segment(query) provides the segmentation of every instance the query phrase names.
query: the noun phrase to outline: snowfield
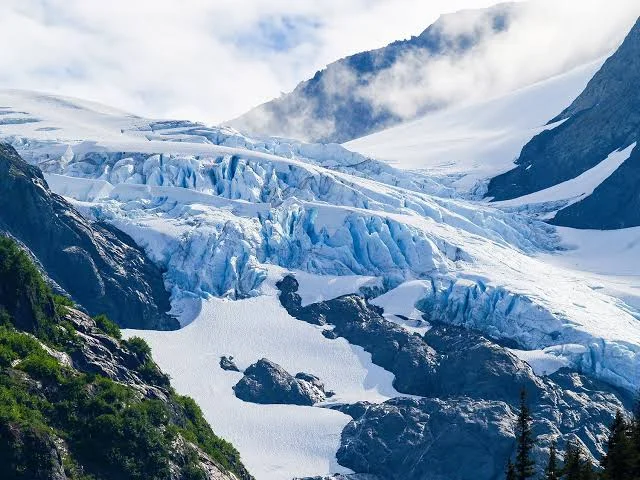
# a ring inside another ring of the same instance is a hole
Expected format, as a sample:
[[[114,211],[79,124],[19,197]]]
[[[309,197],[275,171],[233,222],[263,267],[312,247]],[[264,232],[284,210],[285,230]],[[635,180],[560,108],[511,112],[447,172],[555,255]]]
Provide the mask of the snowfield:
[[[252,405],[236,399],[231,388],[242,376],[219,368],[220,355],[232,355],[242,369],[265,356],[294,374],[300,371],[317,375],[336,396],[332,401],[380,401],[400,395],[392,388],[393,375],[372,364],[370,355],[342,339],[329,341],[318,328],[292,318],[279,304],[274,282],[289,272],[297,276],[304,305],[350,293],[366,293],[388,318],[412,332],[425,333],[434,322],[465,326],[517,345],[512,351],[543,375],[566,365],[633,392],[640,388],[640,286],[637,275],[638,232],[579,232],[551,227],[530,214],[553,211],[554,204],[584,197],[619,166],[628,152],[615,152],[593,171],[555,190],[500,206],[466,200],[487,178],[510,167],[520,148],[577,94],[599,65],[588,66],[484,104],[442,112],[347,145],[390,162],[391,166],[336,145],[307,145],[280,139],[250,139],[237,132],[181,121],[152,121],[85,102],[19,91],[0,91],[0,137],[14,146],[28,161],[41,167],[52,190],[68,198],[86,217],[110,223],[130,235],[166,273],[165,282],[184,329],[176,332],[126,332],[147,338],[161,367],[171,375],[176,389],[197,399],[215,431],[238,447],[248,468],[261,480],[344,472],[335,459],[341,432],[349,417],[326,408]]]
[[[433,177],[463,193],[484,193],[482,186],[487,180],[511,169],[523,146],[537,134],[554,126],[546,124],[565,109],[583,90],[604,61],[603,59],[506,95],[469,105],[442,110],[405,124],[349,142],[345,146],[349,149],[386,162],[401,169],[427,171]]]
[[[335,455],[340,443],[340,433],[351,418],[342,413],[324,408],[281,405],[260,405],[243,402],[235,397],[232,388],[242,377],[241,373],[225,371],[219,367],[220,356],[231,355],[241,370],[264,357],[277,363],[291,373],[304,372],[316,375],[324,382],[327,389],[336,392],[331,402],[353,402],[361,400],[380,402],[399,395],[391,385],[394,376],[371,363],[371,356],[360,348],[351,345],[343,339],[329,340],[322,335],[321,329],[290,317],[274,296],[260,297],[236,301],[214,298],[203,301],[196,320],[177,332],[125,331],[125,336],[142,335],[149,343],[162,369],[170,375],[177,391],[191,396],[199,403],[217,434],[230,441],[238,448],[248,469],[259,479],[288,479],[299,476],[350,472],[336,464]]]

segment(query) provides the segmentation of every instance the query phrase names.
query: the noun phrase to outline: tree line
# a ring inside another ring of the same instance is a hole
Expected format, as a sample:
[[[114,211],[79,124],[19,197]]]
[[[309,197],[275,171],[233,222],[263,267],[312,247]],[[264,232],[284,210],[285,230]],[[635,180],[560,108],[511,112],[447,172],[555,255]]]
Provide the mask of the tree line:
[[[592,463],[589,455],[585,454],[578,442],[571,442],[567,445],[563,463],[558,458],[556,441],[551,444],[547,465],[541,477],[537,475],[532,453],[535,443],[532,431],[532,420],[526,397],[526,393],[523,389],[520,400],[520,409],[516,424],[516,439],[515,458],[510,458],[506,468],[506,480],[525,480],[538,478],[544,480],[640,480],[640,408],[636,407],[632,419],[626,419],[622,412],[618,411],[611,426],[606,451],[597,466]]]

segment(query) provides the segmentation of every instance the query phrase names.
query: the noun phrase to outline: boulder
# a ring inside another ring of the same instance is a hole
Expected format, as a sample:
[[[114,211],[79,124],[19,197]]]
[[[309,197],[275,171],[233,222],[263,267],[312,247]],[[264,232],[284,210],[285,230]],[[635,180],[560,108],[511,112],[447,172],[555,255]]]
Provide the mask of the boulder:
[[[261,404],[285,404],[310,406],[325,400],[327,396],[322,383],[317,377],[304,373],[299,373],[293,376],[287,372],[280,366],[268,360],[263,358],[245,370],[244,376],[233,388],[236,396],[242,400],[249,402]]]

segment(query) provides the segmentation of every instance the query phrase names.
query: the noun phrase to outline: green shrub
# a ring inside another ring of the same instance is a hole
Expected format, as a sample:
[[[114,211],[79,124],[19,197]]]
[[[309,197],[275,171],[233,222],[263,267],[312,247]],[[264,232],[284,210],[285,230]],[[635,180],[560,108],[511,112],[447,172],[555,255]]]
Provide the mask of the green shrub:
[[[43,351],[38,351],[31,353],[16,366],[27,373],[32,377],[38,380],[59,383],[62,381],[64,373],[61,364],[53,357]]]
[[[161,371],[158,367],[152,360],[148,359],[137,370],[143,380],[148,383],[161,387],[168,388],[170,387],[170,377],[166,374]]]
[[[64,317],[67,313],[68,308],[75,308],[76,306],[74,302],[70,299],[64,296],[60,295],[53,295],[53,299],[56,315],[59,317]]]
[[[11,239],[0,236],[0,276],[2,283],[0,290],[0,304],[9,316],[14,316],[20,304],[24,309],[24,302],[28,303],[32,310],[34,330],[37,330],[50,319],[51,292],[39,271],[28,255]]]
[[[137,356],[140,362],[138,372],[146,382],[166,388],[171,394],[168,402],[141,397],[140,391],[96,374],[86,374],[64,366],[44,349],[40,342],[60,350],[73,351],[83,342],[71,322],[64,319],[66,309],[74,306],[68,298],[53,295],[30,258],[11,240],[0,237],[0,471],[7,480],[47,478],[53,441],[57,437],[63,439],[69,448],[64,460],[65,473],[70,480],[90,480],[109,478],[163,480],[171,476],[170,461],[175,459],[185,480],[200,480],[204,478],[195,450],[189,447],[186,452],[175,452],[175,441],[178,435],[197,445],[223,466],[244,478],[248,477],[236,450],[228,443],[214,435],[195,402],[189,398],[177,396],[170,387],[169,377],[162,373],[151,357],[151,347],[141,338],[135,337],[121,343]],[[104,315],[95,318],[97,328],[116,338],[121,338],[120,329]],[[20,431],[22,441],[16,443],[12,432]],[[33,335],[17,331],[17,326]]]
[[[134,336],[124,342],[127,348],[137,355],[143,362],[146,360],[151,358],[151,348],[148,344],[144,339],[140,337]]]
[[[238,473],[244,469],[240,457],[239,453],[232,444],[221,438],[215,435],[211,428],[204,418],[203,414],[199,406],[192,398],[173,394],[171,398],[181,408],[186,419],[186,424],[180,428],[180,432],[184,438],[198,445],[208,454],[221,465],[228,470]]]
[[[110,320],[106,315],[102,314],[95,317],[94,318],[97,327],[106,334],[119,340],[122,338],[121,331],[118,325]]]

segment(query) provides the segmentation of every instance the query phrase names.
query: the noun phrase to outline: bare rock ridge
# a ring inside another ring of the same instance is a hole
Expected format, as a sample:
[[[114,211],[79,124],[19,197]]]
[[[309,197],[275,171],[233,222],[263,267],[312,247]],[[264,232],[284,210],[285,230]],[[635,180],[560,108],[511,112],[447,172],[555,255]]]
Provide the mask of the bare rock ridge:
[[[104,314],[123,327],[145,329],[171,330],[179,327],[178,321],[166,313],[170,310],[169,295],[165,289],[161,271],[127,235],[106,224],[89,222],[61,197],[51,192],[39,169],[26,163],[11,146],[0,144],[0,193],[3,203],[0,213],[0,231],[16,239],[28,249],[41,265],[46,274],[92,315]]]
[[[374,104],[365,92],[371,87],[377,75],[389,72],[406,58],[420,57],[428,68],[428,60],[460,55],[474,46],[484,37],[496,34],[507,29],[516,4],[504,3],[485,10],[459,12],[451,17],[458,15],[471,25],[466,31],[451,33],[446,30],[447,16],[443,17],[417,36],[407,40],[394,42],[380,49],[358,53],[335,62],[318,72],[310,79],[299,84],[294,91],[255,108],[238,118],[228,123],[235,128],[258,135],[277,136],[315,142],[330,143],[342,143],[400,123],[404,119],[387,107]],[[424,105],[424,110],[434,109],[438,105]],[[468,21],[476,17],[477,23]]]

